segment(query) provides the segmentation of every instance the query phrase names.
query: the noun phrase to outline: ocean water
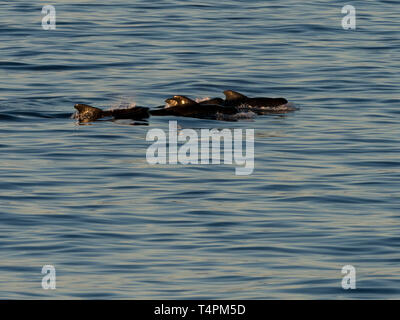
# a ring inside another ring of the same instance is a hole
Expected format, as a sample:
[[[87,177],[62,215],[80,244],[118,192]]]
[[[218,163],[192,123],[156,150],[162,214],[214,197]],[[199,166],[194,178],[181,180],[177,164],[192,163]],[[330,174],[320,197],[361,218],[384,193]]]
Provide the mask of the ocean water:
[[[49,299],[379,299],[400,299],[400,98],[399,94],[400,40],[400,9],[397,1],[353,1],[357,19],[357,30],[344,30],[341,26],[343,1],[163,1],[15,1],[0,1],[0,298]],[[165,99],[178,93],[195,98],[220,97],[227,88],[253,96],[284,97],[301,109],[284,115],[263,115],[251,120],[230,122],[168,117],[151,117],[147,126],[136,126],[127,121],[100,121],[87,125],[79,125],[70,117],[75,103],[85,103],[104,108],[129,103],[150,107],[164,104]],[[152,128],[167,130],[169,120],[177,120],[180,128],[203,129],[255,129],[255,171],[249,176],[235,176],[235,165],[151,165],[146,161],[147,133]],[[56,7],[56,30],[43,30],[41,9],[47,3]],[[342,290],[343,265],[353,265],[356,270],[357,290]],[[53,265],[56,270],[56,290],[42,290],[43,265]]]

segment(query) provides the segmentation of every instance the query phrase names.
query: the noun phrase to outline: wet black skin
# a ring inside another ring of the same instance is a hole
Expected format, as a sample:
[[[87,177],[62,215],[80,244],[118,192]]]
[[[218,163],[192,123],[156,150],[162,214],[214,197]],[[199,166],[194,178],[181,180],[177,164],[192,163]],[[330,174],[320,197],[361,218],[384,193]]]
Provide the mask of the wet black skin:
[[[142,107],[136,107],[124,109],[118,109],[106,111],[101,110],[101,109],[84,104],[77,104],[73,107],[78,111],[76,117],[80,122],[85,123],[90,122],[106,117],[112,117],[115,119],[127,119],[140,120],[148,118],[149,116],[148,108]]]
[[[260,115],[264,114],[275,113],[284,113],[296,110],[295,108],[288,105],[288,101],[283,98],[276,98],[260,97],[250,98],[244,95],[234,91],[230,90],[224,91],[226,99],[216,98],[211,99],[203,101],[197,104],[202,106],[209,105],[217,105],[231,108],[233,107],[238,108],[236,112],[245,111],[252,111]],[[173,96],[175,97],[165,100],[170,106],[174,106],[178,104],[179,97],[188,98],[183,96]],[[191,101],[186,101],[186,105],[190,102],[193,106],[194,101],[189,99]],[[177,101],[173,101],[173,100],[178,97]],[[180,102],[179,105],[182,105]]]
[[[234,91],[230,90],[225,90],[224,94],[226,98],[223,105],[230,106],[235,106],[246,105],[252,108],[259,109],[267,111],[269,108],[272,112],[274,108],[287,104],[289,102],[283,98],[274,98],[260,97],[250,98],[244,95]]]
[[[218,114],[231,115],[236,114],[238,111],[236,107],[230,106],[226,106],[214,104],[202,103],[204,102],[198,103],[184,96],[175,96],[165,100],[169,107],[155,110],[150,110],[150,114],[154,116],[169,116],[167,115],[207,119],[217,119]]]
[[[230,90],[223,91],[227,99],[215,98],[198,103],[184,96],[177,95],[165,100],[169,107],[160,106],[153,110],[143,107],[137,107],[125,109],[119,109],[104,111],[98,108],[83,104],[76,104],[74,108],[78,111],[75,116],[79,121],[84,123],[94,121],[106,117],[112,117],[115,119],[129,119],[138,120],[147,119],[150,115],[155,116],[176,116],[197,118],[206,119],[220,119],[220,115],[233,115],[243,111],[252,111],[258,114],[279,113],[284,113],[292,111],[296,109],[287,105],[288,101],[283,98],[275,98],[259,97],[251,98],[237,92]]]
[[[208,100],[202,101],[201,100],[200,104],[208,104],[219,105],[224,106],[225,102],[224,99],[220,98],[213,98]]]

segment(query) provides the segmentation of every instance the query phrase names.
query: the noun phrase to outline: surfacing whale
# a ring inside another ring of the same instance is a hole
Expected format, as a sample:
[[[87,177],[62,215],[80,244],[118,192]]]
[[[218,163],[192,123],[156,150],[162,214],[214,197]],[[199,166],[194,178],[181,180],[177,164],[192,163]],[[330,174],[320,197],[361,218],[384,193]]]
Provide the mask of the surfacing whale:
[[[161,108],[149,111],[151,115],[156,116],[177,116],[197,118],[204,119],[220,119],[220,115],[233,115],[238,113],[238,109],[233,106],[227,106],[215,104],[199,102],[199,103],[185,96],[176,95],[171,98],[165,100],[168,106]]]
[[[90,122],[106,117],[112,117],[115,119],[126,119],[141,120],[145,119],[149,117],[149,111],[148,113],[149,108],[141,107],[134,107],[123,109],[106,110],[106,111],[101,110],[101,109],[84,104],[77,104],[73,107],[77,110],[77,112],[74,117],[80,122],[85,123]]]
[[[172,116],[231,121],[235,121],[239,119],[247,119],[251,118],[256,114],[267,114],[286,113],[297,109],[284,98],[274,98],[260,97],[250,98],[238,92],[230,90],[224,91],[225,99],[215,98],[204,100],[197,102],[185,96],[177,95],[165,100],[167,106],[161,106],[151,109],[143,107],[133,107],[124,109],[104,110],[84,104],[77,104],[74,106],[77,111],[73,117],[81,122],[85,123],[97,120],[106,117],[111,117],[115,119],[124,119],[143,120],[153,116]]]
[[[224,91],[225,98],[224,105],[227,106],[232,106],[239,107],[251,110],[256,112],[260,114],[269,113],[283,113],[296,110],[295,108],[289,104],[285,98],[279,98],[257,97],[251,98],[244,95],[240,93],[230,90]]]

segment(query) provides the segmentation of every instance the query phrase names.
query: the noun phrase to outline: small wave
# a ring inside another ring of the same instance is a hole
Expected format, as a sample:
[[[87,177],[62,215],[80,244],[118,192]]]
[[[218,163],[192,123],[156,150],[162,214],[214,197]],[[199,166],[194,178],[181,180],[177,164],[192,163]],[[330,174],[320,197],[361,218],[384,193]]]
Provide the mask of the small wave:
[[[17,111],[14,113],[18,116],[22,117],[39,118],[54,118],[54,116],[52,115],[39,112],[25,111]]]
[[[217,120],[228,121],[247,120],[251,120],[255,118],[257,114],[251,111],[243,111],[233,115],[229,115],[220,113],[217,113],[216,118]]]
[[[74,65],[56,64],[50,65],[51,64],[40,65],[17,62],[0,61],[0,67],[7,69],[20,69],[34,71],[57,71],[80,70],[88,70],[105,68],[118,67],[126,67],[128,63],[122,62],[124,63],[111,63],[99,64],[101,63],[93,64],[87,64],[83,63]]]
[[[11,121],[17,121],[20,119],[17,117],[13,116],[4,114],[0,114],[0,121],[6,120]]]
[[[288,103],[277,106],[269,107],[260,107],[259,109],[262,111],[273,111],[278,112],[280,111],[285,112],[298,110],[300,108],[298,108],[292,103],[288,102]]]
[[[238,109],[244,112],[252,110],[256,112],[267,113],[269,112],[274,113],[284,113],[298,110],[301,109],[293,104],[293,103],[289,102],[288,103],[276,106],[269,106],[253,107],[250,105],[246,104],[242,104],[238,106]]]
[[[0,121],[16,121],[20,122],[31,121],[32,118],[48,119],[58,117],[55,115],[51,115],[38,112],[20,111],[11,111],[9,112],[13,114],[0,113]]]

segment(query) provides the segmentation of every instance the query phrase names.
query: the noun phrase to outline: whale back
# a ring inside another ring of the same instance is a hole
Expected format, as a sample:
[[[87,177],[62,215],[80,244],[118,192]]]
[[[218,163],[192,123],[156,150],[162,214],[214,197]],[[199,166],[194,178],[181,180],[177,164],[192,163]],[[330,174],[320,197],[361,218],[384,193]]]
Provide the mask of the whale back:
[[[149,117],[149,108],[136,106],[135,107],[123,109],[115,109],[111,111],[111,115],[116,119],[128,119],[139,120],[144,119]]]
[[[217,105],[224,105],[224,100],[221,98],[211,98],[213,99],[203,100],[205,101],[200,101],[199,104],[204,105],[210,105],[208,104]]]

